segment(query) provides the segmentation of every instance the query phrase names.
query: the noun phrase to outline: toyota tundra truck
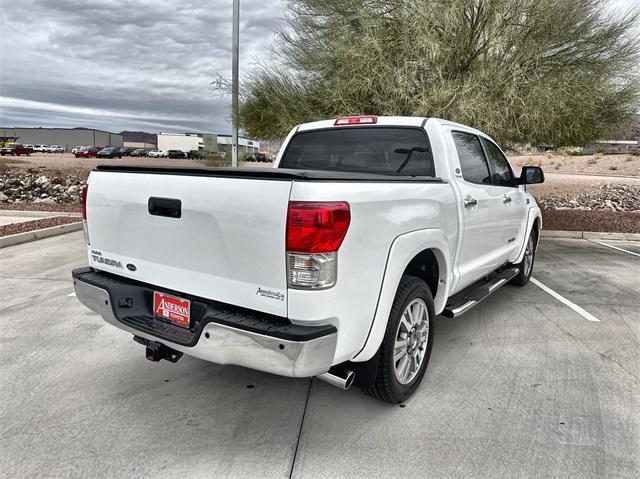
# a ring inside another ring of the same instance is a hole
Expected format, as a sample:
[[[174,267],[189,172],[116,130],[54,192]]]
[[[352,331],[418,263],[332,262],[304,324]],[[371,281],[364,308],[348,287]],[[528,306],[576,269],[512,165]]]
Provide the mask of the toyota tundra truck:
[[[541,168],[525,166],[517,178],[502,151],[488,135],[467,126],[433,118],[357,116],[297,125],[287,137],[272,168],[251,169],[101,165],[92,171],[83,193],[83,221],[89,265],[72,272],[77,299],[109,323],[133,335],[133,339],[145,347],[147,359],[176,361],[184,354],[219,364],[232,364],[294,378],[317,377],[344,389],[355,383],[372,396],[391,403],[401,403],[415,391],[425,374],[434,338],[434,317],[457,318],[507,283],[523,286],[530,278],[542,223],[541,212],[525,185],[545,181]]]

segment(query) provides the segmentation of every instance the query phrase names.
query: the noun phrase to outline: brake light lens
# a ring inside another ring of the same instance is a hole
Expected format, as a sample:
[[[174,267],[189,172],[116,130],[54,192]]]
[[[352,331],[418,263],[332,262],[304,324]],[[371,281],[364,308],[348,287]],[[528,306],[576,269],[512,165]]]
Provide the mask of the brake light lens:
[[[82,217],[83,221],[86,221],[87,217],[86,210],[86,205],[88,188],[88,184],[85,184],[83,187],[81,196],[82,200]]]
[[[377,116],[371,115],[363,116],[344,117],[336,119],[333,126],[344,126],[364,124],[377,124]]]
[[[81,197],[82,199],[82,213],[83,231],[86,244],[90,244],[88,231],[87,218],[87,205],[88,183],[83,186]]]
[[[350,208],[348,203],[344,202],[289,202],[287,225],[287,251],[303,253],[325,253],[337,251],[342,243],[350,224]]]
[[[349,204],[345,202],[289,202],[286,243],[287,257],[288,287],[299,289],[325,289],[335,285],[337,278],[337,252],[345,237],[350,224],[350,211]]]

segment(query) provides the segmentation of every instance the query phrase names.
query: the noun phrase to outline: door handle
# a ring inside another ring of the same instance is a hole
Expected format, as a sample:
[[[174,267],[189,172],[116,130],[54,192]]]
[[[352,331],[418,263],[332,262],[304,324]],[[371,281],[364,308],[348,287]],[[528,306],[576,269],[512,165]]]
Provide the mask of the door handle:
[[[508,203],[512,202],[512,198],[506,195],[503,198],[503,203]]]
[[[148,201],[148,213],[155,216],[161,216],[173,218],[181,218],[181,200],[177,199],[154,197],[150,197]]]
[[[472,207],[477,205],[477,200],[473,198],[469,197],[468,197],[464,199],[464,206],[467,207]]]

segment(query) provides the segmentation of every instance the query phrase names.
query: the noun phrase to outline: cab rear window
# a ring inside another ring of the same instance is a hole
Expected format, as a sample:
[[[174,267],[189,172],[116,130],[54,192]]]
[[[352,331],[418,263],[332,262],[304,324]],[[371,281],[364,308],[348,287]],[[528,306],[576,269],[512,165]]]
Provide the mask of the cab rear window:
[[[347,127],[297,133],[290,142],[280,163],[279,168],[352,172],[371,173],[389,175],[435,176],[433,161],[424,130],[415,128],[389,127]]]

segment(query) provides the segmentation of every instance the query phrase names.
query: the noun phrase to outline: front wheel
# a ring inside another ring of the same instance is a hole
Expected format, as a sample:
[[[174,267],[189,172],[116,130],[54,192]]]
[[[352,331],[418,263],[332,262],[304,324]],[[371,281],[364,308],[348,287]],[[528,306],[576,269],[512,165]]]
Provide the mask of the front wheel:
[[[373,385],[363,389],[366,393],[378,399],[394,404],[404,401],[415,391],[423,379],[430,356],[433,342],[432,322],[435,315],[432,294],[427,284],[421,279],[407,275],[402,277],[394,300],[385,334],[380,350],[376,378]]]
[[[518,270],[518,274],[510,281],[510,284],[519,286],[523,286],[527,284],[532,274],[533,266],[535,258],[535,251],[536,247],[537,233],[535,229],[533,229],[527,241],[523,258],[521,262],[514,265]]]

